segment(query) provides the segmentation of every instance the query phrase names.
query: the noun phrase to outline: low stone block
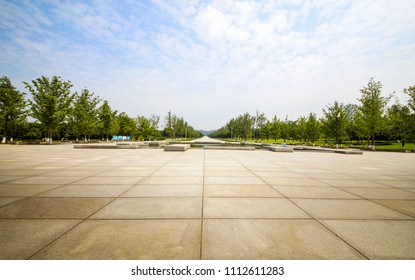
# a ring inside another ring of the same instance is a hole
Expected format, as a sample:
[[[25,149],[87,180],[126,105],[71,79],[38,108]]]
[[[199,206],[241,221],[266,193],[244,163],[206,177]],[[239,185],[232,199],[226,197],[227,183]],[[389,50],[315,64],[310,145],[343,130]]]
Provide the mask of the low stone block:
[[[293,147],[289,147],[275,146],[271,146],[267,148],[270,149],[268,150],[275,152],[288,152],[292,153],[294,150],[294,148]]]
[[[359,150],[351,150],[348,149],[344,150],[336,150],[333,152],[343,154],[347,154],[362,155],[363,153],[363,151]]]
[[[217,150],[245,150],[254,151],[255,149],[255,147],[253,146],[217,146],[214,145],[210,146],[204,146],[204,149]]]
[[[72,146],[76,149],[116,149],[118,148],[117,145],[113,144],[75,144]]]
[[[190,148],[190,144],[171,144],[173,145],[169,145],[165,146],[164,151],[185,151],[189,149]]]

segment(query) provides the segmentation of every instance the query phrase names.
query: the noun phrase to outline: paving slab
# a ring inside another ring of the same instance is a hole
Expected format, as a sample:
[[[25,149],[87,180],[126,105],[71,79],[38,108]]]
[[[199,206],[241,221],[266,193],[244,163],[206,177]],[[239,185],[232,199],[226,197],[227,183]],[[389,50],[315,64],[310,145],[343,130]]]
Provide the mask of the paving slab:
[[[145,178],[142,182],[141,180],[140,184],[163,184],[161,185],[170,184],[180,184],[178,185],[187,184],[192,184],[190,185],[199,184],[203,184],[203,177],[201,176],[185,176],[187,177],[181,176],[170,177],[162,176],[164,177],[154,176],[153,176]]]
[[[415,200],[411,200],[385,199],[376,199],[378,200],[373,200],[374,202],[389,208],[400,212],[415,218]]]
[[[286,187],[274,186],[273,188],[282,194],[286,197],[291,198],[317,198],[350,199],[359,199],[359,197],[337,188],[331,187],[294,187],[296,186]]]
[[[271,187],[267,185],[204,185],[204,196],[207,197],[260,197],[264,198],[277,197],[283,197],[280,193]]]
[[[56,188],[60,186],[62,185],[52,185],[44,184],[40,185],[28,184],[0,184],[0,196],[14,196],[27,197],[36,195]]]
[[[228,184],[235,184],[239,185],[244,184],[253,185],[257,184],[258,185],[264,185],[265,183],[264,181],[259,178],[255,176],[249,176],[251,177],[246,176],[242,177],[241,176],[235,177],[237,176],[231,177],[222,176],[220,177],[207,177],[206,175],[204,182],[206,184],[210,184],[208,185],[215,184],[221,184],[219,185]]]
[[[45,246],[57,238],[80,222],[79,220],[54,220],[38,219],[34,220],[26,219],[0,219],[0,259],[5,260],[23,260],[28,258],[40,250]]]
[[[29,219],[38,218],[48,219],[49,218],[85,219],[86,218],[111,201],[111,199],[105,198],[35,198],[31,197],[17,201],[8,205],[0,207],[0,219],[21,218]]]
[[[267,177],[263,177],[264,181],[265,181],[269,184],[275,186],[312,186],[316,187],[321,186],[329,186],[329,185],[325,183],[318,180],[312,179],[291,178],[281,178]]]
[[[371,259],[382,259],[386,260],[395,259],[415,259],[415,220],[406,220],[400,221],[392,220],[356,220],[352,221],[348,220],[322,220],[321,222],[347,242],[366,256]]]
[[[131,184],[135,184],[139,182],[145,178],[146,177],[134,176],[109,176],[111,177],[105,176],[92,176],[94,177],[89,177],[75,182],[75,184],[85,185],[86,184],[93,184],[91,185],[100,184],[106,185],[109,184],[116,184],[120,185]]]
[[[32,259],[70,259],[111,260],[123,259],[124,260],[144,260],[179,259],[188,260],[200,258],[200,248],[201,224],[200,220],[130,220],[126,221],[114,220],[105,221],[99,220],[89,220],[83,222],[75,228],[47,247],[32,257]]]
[[[202,254],[203,259],[225,260],[256,259],[286,259],[290,260],[295,259],[345,259],[349,260],[358,259],[366,259],[361,254],[317,222],[313,220],[282,220],[240,219],[236,220],[224,219],[204,219],[203,229]]]
[[[311,217],[287,199],[283,198],[205,198],[203,205],[203,217],[206,218],[309,218]]]
[[[368,199],[414,199],[415,201],[415,193],[410,192],[406,190],[401,189],[387,188],[343,188],[344,190],[348,192],[359,196]]]
[[[2,206],[13,203],[13,202],[23,199],[22,197],[0,197],[0,206]]]
[[[379,205],[373,202],[365,200],[350,200],[328,199],[290,199],[293,202],[306,212],[316,219],[407,219],[411,217],[385,207]]]
[[[84,185],[72,184],[56,188],[50,191],[43,192],[43,193],[38,195],[38,197],[117,197],[132,187],[132,185]]]
[[[203,187],[201,184],[199,185],[184,184],[180,185],[179,184],[175,185],[158,185],[154,184],[150,185],[141,184],[134,186],[121,196],[124,197],[202,197],[202,191]]]
[[[202,212],[202,198],[118,198],[92,216],[91,219],[145,219],[168,218],[201,218]]]

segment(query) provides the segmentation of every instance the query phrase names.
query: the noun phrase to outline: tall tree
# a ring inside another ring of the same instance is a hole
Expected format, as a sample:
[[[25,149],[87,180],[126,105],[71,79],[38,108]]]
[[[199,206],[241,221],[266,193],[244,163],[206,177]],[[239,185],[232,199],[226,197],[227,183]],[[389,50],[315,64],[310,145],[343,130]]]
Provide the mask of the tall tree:
[[[144,140],[147,140],[152,135],[153,131],[150,120],[143,116],[138,116],[135,120],[137,128],[137,138]]]
[[[405,151],[405,144],[407,140],[410,136],[411,131],[410,122],[410,114],[409,107],[400,104],[398,99],[395,104],[388,108],[387,113],[387,122],[390,134],[393,139],[400,140],[402,147],[402,151]]]
[[[362,95],[360,99],[357,100],[360,102],[359,110],[363,118],[365,127],[370,132],[371,146],[372,150],[375,150],[375,134],[379,131],[383,124],[383,119],[385,108],[387,104],[391,97],[392,96],[386,97],[381,96],[382,85],[379,81],[375,81],[373,77],[369,81],[367,86],[360,89]]]
[[[101,100],[98,96],[94,96],[94,93],[89,92],[85,87],[80,94],[76,93],[74,105],[73,116],[73,121],[78,142],[78,135],[81,134],[84,136],[85,142],[89,141],[91,135],[95,130],[98,124],[98,105]]]
[[[409,107],[411,108],[414,113],[415,111],[415,82],[413,86],[410,86],[406,89],[404,89],[404,93],[408,95],[409,98],[408,103]]]
[[[5,141],[8,135],[12,142],[16,131],[16,127],[22,126],[26,118],[27,112],[26,108],[27,104],[23,93],[19,92],[11,83],[8,77],[4,76],[0,78],[0,119],[1,127],[4,132],[4,136],[3,141]]]
[[[311,142],[313,145],[314,146],[315,145],[315,141],[319,138],[320,128],[320,124],[317,118],[315,113],[310,113],[307,119],[306,124],[306,131],[307,137]]]
[[[158,138],[158,129],[160,118],[161,117],[153,114],[152,114],[149,120],[150,121],[150,125],[152,130],[152,134],[151,135],[154,140],[157,136]]]
[[[125,112],[121,112],[117,117],[118,126],[119,126],[118,130],[118,134],[122,136],[130,136],[134,135],[136,131],[135,127],[135,123],[134,119],[130,118]]]
[[[306,118],[302,116],[297,121],[297,127],[298,135],[303,143],[306,144],[307,142],[307,120]]]
[[[271,137],[274,139],[274,143],[276,143],[277,139],[280,137],[280,133],[281,127],[280,129],[281,124],[277,116],[274,116],[271,123],[270,130]]]
[[[50,144],[52,143],[53,132],[58,129],[59,126],[63,124],[69,113],[71,103],[74,98],[74,94],[70,92],[73,84],[69,81],[63,81],[59,76],[54,76],[50,79],[43,76],[35,80],[32,80],[32,84],[24,82],[25,85],[32,95],[32,100],[29,100],[31,108],[31,115],[41,123],[46,132],[46,134]]]
[[[336,142],[336,148],[338,148],[338,145],[343,138],[347,135],[346,131],[347,125],[347,117],[346,108],[343,103],[339,103],[335,100],[334,105],[330,106],[328,105],[323,111],[324,116],[323,121],[323,125],[326,136],[330,138],[334,138]]]
[[[102,135],[105,135],[106,139],[107,143],[109,139],[109,135],[113,133],[118,129],[115,128],[117,112],[112,110],[107,100],[105,100],[98,110],[98,115],[99,121],[98,128]]]

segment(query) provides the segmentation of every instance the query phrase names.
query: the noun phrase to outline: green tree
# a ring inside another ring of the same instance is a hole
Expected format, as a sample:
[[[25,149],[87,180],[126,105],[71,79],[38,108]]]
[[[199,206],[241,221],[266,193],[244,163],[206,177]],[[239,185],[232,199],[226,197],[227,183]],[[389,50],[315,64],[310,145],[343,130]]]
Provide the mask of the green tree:
[[[155,139],[157,138],[159,134],[158,131],[158,127],[160,119],[160,116],[159,116],[152,114],[149,120],[150,121],[150,125],[152,130],[152,134],[151,135],[153,139]]]
[[[140,139],[145,140],[149,139],[153,132],[154,131],[151,125],[151,124],[150,120],[143,116],[138,116],[135,121],[136,122],[137,132],[137,138]]]
[[[306,144],[307,142],[307,119],[304,117],[300,117],[297,121],[297,127],[298,135],[302,142],[302,143]]]
[[[98,117],[99,121],[98,125],[98,129],[102,135],[106,135],[105,136],[107,143],[109,139],[109,135],[115,133],[118,129],[118,127],[116,127],[117,122],[116,120],[117,114],[117,110],[113,111],[109,105],[107,100],[105,100],[98,110]]]
[[[38,120],[42,125],[50,144],[52,144],[52,139],[54,131],[58,129],[68,117],[71,103],[74,98],[74,94],[71,91],[72,83],[69,81],[63,81],[60,77],[55,76],[50,79],[42,76],[42,77],[32,81],[32,84],[24,82],[25,85],[32,95],[32,100],[29,101],[31,108],[31,113],[32,117]]]
[[[278,116],[274,116],[271,123],[270,130],[271,137],[274,139],[274,143],[276,143],[277,140],[280,136],[281,127],[281,123],[277,117]]]
[[[336,142],[336,148],[338,148],[338,145],[342,139],[344,139],[347,135],[346,131],[348,122],[347,119],[346,107],[341,103],[336,102],[335,100],[334,105],[330,106],[328,105],[323,111],[324,116],[323,121],[322,120],[324,129],[323,130],[327,138],[334,138]]]
[[[313,145],[314,146],[315,145],[315,141],[319,138],[320,128],[320,124],[318,119],[317,118],[315,113],[310,113],[307,119],[306,124],[306,131],[307,139],[309,139]]]
[[[24,95],[24,93],[19,92],[11,83],[8,77],[4,76],[0,79],[0,121],[1,127],[4,132],[4,136],[3,141],[5,141],[8,135],[12,141],[18,127],[23,125],[26,119],[27,113],[26,107],[27,105]]]
[[[134,119],[130,118],[125,112],[121,112],[117,117],[118,129],[118,134],[124,136],[131,136],[135,135],[136,130],[135,127],[135,123]]]
[[[392,96],[386,97],[382,97],[381,94],[382,85],[379,81],[375,81],[373,77],[369,81],[367,86],[360,89],[362,95],[360,99],[357,100],[360,102],[359,110],[363,118],[364,123],[363,123],[366,128],[370,133],[371,145],[372,150],[375,150],[375,134],[380,130],[383,125],[385,107]]]
[[[101,100],[98,96],[94,96],[94,93],[90,93],[85,87],[80,94],[76,93],[75,98],[74,107],[72,112],[74,128],[76,136],[76,142],[81,133],[84,137],[86,143],[89,139],[90,140],[91,135],[97,127],[99,119],[98,116],[98,105]]]
[[[408,95],[409,99],[408,102],[408,106],[413,110],[411,111],[415,112],[415,82],[413,86],[409,86],[408,89],[404,89],[404,93]]]
[[[410,111],[408,106],[404,106],[400,104],[398,99],[395,104],[388,108],[387,113],[387,121],[389,133],[393,139],[401,141],[402,147],[402,151],[405,151],[405,144],[407,140],[410,136],[411,131],[410,124]]]

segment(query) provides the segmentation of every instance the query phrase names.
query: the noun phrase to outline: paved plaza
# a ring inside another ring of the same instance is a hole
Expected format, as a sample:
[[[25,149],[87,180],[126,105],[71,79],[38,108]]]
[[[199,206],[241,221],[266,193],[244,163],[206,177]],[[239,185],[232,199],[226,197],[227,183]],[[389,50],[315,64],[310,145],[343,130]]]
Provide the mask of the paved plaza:
[[[69,145],[0,145],[0,259],[259,259],[415,259],[415,154],[366,152],[362,155],[348,155],[310,152],[276,153],[262,150],[252,151],[190,149],[184,152],[167,152],[162,149],[118,149],[108,150],[76,149]]]

